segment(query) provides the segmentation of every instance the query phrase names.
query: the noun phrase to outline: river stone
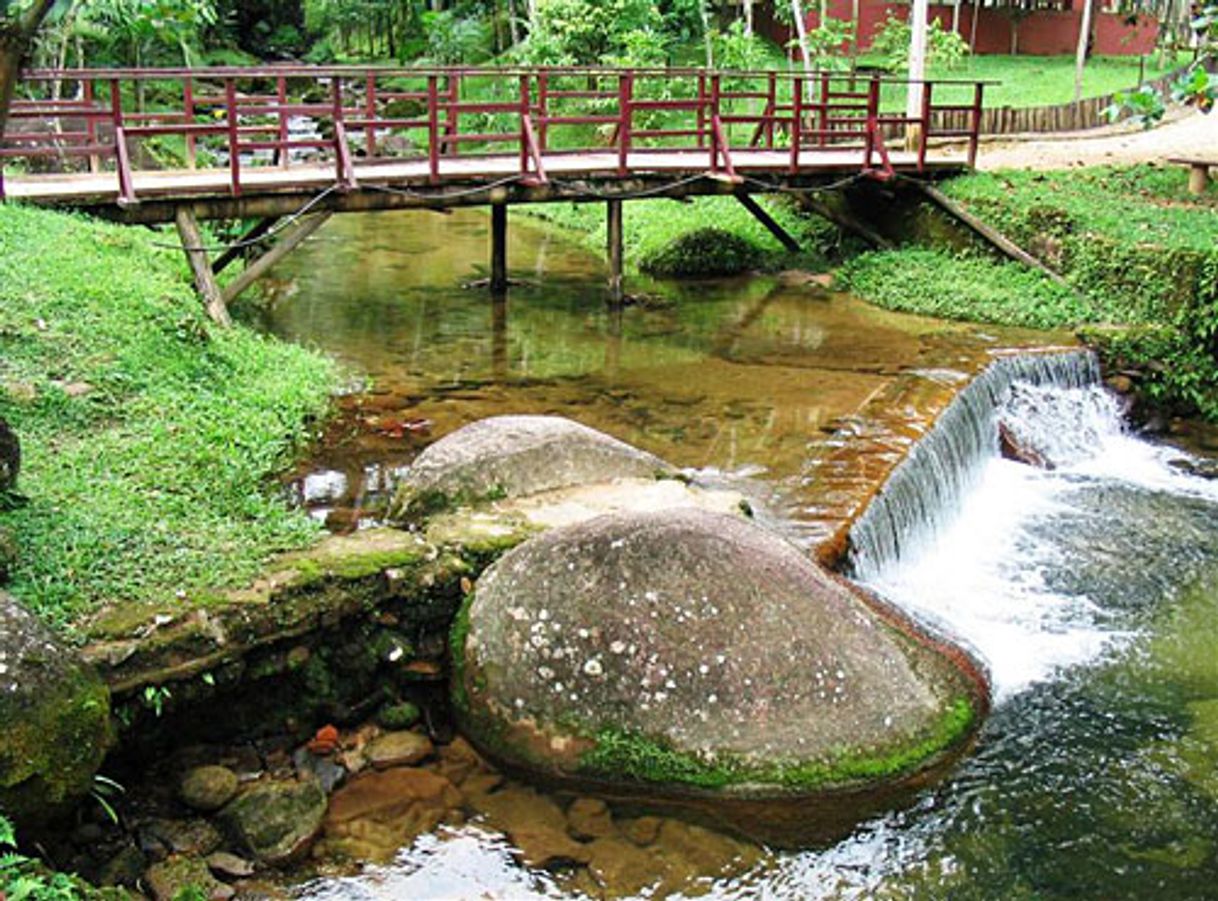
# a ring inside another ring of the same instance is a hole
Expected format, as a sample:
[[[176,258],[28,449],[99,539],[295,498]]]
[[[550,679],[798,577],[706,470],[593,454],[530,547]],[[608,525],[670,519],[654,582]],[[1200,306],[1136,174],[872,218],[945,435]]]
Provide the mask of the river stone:
[[[172,901],[183,896],[196,897],[199,893],[210,901],[221,901],[233,897],[235,890],[214,878],[205,862],[195,857],[175,855],[150,867],[144,876],[144,882],[154,901]]]
[[[651,797],[698,795],[752,799],[795,797],[898,780],[941,760],[970,733],[987,701],[984,679],[964,654],[945,649],[876,601],[814,564],[784,539],[737,517],[690,509],[656,514],[615,514],[539,535],[509,552],[484,573],[454,626],[454,706],[464,733],[491,758],[541,776],[637,791],[644,782]]]
[[[220,812],[222,819],[239,842],[259,861],[273,865],[288,863],[302,854],[320,832],[327,807],[327,798],[316,778],[300,781],[278,781],[258,783],[238,796]]]
[[[365,750],[365,755],[372,766],[376,769],[385,769],[393,767],[412,765],[420,762],[435,752],[432,743],[426,736],[410,731],[387,732],[373,740]]]
[[[209,812],[221,808],[236,794],[239,784],[238,776],[228,767],[213,765],[205,765],[190,769],[183,778],[179,789],[180,797],[187,806],[200,811]]]
[[[396,491],[389,518],[401,521],[416,521],[435,511],[491,499],[525,496],[570,486],[608,482],[621,478],[652,478],[659,474],[673,474],[672,468],[656,457],[574,421],[554,416],[517,415],[492,417],[466,425],[429,446],[416,460]]]
[[[53,635],[50,630],[6,593],[0,591],[0,725],[0,809],[20,824],[37,825],[67,802],[89,792],[93,778],[113,740],[109,710],[109,692],[96,673]]]

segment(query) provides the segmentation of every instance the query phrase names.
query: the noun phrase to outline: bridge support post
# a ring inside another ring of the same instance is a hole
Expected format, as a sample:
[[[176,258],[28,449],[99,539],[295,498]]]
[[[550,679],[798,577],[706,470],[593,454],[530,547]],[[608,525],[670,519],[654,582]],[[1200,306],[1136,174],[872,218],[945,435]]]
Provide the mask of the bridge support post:
[[[801,249],[797,241],[776,221],[750,195],[743,193],[738,193],[734,195],[741,205],[745,207],[784,247],[789,253],[798,253]]]
[[[200,231],[195,213],[191,206],[178,206],[175,212],[175,222],[184,251],[193,274],[196,290],[204,303],[209,317],[220,326],[226,327],[232,324],[223,295],[216,281],[213,269]]]
[[[491,203],[492,218],[491,249],[491,273],[489,286],[492,295],[498,297],[506,294],[508,286],[507,265],[507,203],[501,201]]]
[[[609,282],[610,302],[615,305],[620,305],[623,299],[622,280],[623,258],[623,201],[611,198],[607,203],[607,250],[609,269]]]

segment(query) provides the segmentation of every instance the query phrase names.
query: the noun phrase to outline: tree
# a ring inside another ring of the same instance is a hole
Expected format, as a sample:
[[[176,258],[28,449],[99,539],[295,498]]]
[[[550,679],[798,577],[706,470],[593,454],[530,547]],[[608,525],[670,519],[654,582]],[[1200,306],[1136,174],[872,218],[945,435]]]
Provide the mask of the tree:
[[[1197,53],[1195,60],[1174,82],[1171,89],[1171,98],[1177,102],[1194,106],[1203,113],[1210,113],[1218,99],[1218,80],[1210,74],[1209,68],[1218,58],[1218,2],[1210,0],[1204,5],[1194,6],[1190,26],[1196,43]],[[1128,113],[1145,127],[1150,127],[1160,121],[1165,113],[1165,104],[1163,96],[1147,84],[1133,91],[1115,94],[1113,104],[1105,110],[1111,120],[1115,120]]]
[[[29,3],[0,0],[0,141],[3,140],[10,108],[22,64],[33,42],[34,35],[54,5],[55,0],[35,0]]]
[[[1088,57],[1091,37],[1091,28],[1094,0],[1083,0],[1083,7],[1077,43],[1076,56],[1074,95],[1074,104],[1081,103],[1082,97],[1084,68]]]

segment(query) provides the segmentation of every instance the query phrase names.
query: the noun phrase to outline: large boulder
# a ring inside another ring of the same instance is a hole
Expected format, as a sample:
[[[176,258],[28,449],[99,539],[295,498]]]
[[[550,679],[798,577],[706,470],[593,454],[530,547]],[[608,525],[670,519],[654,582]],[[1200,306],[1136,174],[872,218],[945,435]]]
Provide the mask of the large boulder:
[[[738,517],[687,508],[659,513],[614,514],[545,533],[510,551],[484,573],[453,627],[454,706],[464,731],[488,756],[541,777],[653,796],[773,800],[900,783],[951,757],[972,734],[989,700],[985,678],[965,655],[933,638],[851,585],[818,567],[787,541]]]
[[[417,459],[397,489],[389,516],[397,521],[415,521],[439,510],[496,499],[521,497],[560,488],[631,478],[648,478],[673,473],[673,469],[658,458],[577,422],[554,416],[497,416],[466,425],[429,446]]]
[[[0,725],[0,810],[22,823],[37,826],[66,803],[89,792],[93,778],[113,740],[108,690],[94,670],[86,665],[41,622],[7,594],[0,591]]]

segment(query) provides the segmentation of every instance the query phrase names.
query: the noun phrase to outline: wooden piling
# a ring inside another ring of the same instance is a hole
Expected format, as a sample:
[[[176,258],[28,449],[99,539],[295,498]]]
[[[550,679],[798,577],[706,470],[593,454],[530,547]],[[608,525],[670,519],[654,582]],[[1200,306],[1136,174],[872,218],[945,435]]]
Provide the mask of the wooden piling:
[[[175,211],[175,221],[183,249],[193,274],[196,290],[205,305],[207,313],[212,320],[222,327],[230,327],[231,321],[223,295],[217,283],[194,210],[189,205],[179,205]]]
[[[490,290],[492,295],[500,296],[506,293],[508,286],[507,263],[507,202],[495,202],[491,204],[492,218],[491,249],[491,265]]]
[[[607,201],[607,250],[609,269],[609,284],[610,302],[615,305],[621,304],[623,298],[622,281],[623,257],[623,208],[621,200],[611,199]]]

